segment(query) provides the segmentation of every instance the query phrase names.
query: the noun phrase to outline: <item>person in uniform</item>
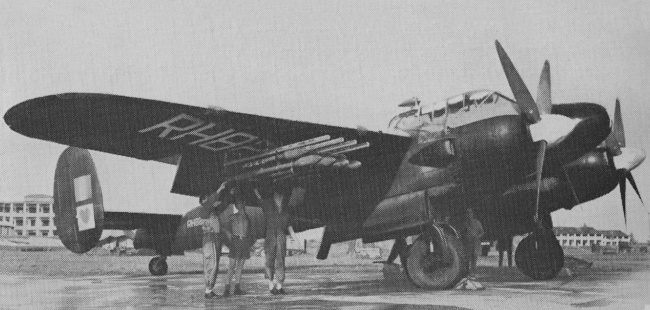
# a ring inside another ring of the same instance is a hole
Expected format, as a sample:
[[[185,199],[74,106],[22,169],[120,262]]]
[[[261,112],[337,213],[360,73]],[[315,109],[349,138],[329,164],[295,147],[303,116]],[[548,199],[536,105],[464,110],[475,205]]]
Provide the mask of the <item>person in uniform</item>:
[[[225,286],[223,296],[226,297],[230,296],[230,292],[231,282],[234,274],[234,295],[245,295],[241,288],[241,274],[245,262],[250,256],[251,239],[250,226],[250,220],[246,213],[246,209],[240,189],[236,186],[229,191],[234,198],[234,204],[230,204],[231,214],[228,214],[224,229],[225,234],[230,242],[229,252],[229,268],[225,280]]]
[[[512,267],[512,247],[513,237],[511,236],[502,236],[497,242],[497,249],[499,253],[499,267],[502,267],[503,263],[503,256],[504,252],[507,252],[508,266],[508,267]]]
[[[406,256],[399,253],[406,253],[407,245],[405,238],[401,237],[398,238],[396,238],[394,244],[388,257],[386,262],[390,264],[394,263],[394,262],[398,255],[400,257],[400,261],[402,265],[402,268],[406,268]]]
[[[481,223],[474,216],[473,209],[468,208],[466,212],[464,243],[465,252],[469,266],[469,273],[468,278],[475,281],[477,260],[481,252],[481,237],[485,234]]]
[[[222,253],[222,247],[224,243],[225,236],[221,230],[221,224],[219,218],[219,214],[232,202],[230,196],[223,195],[226,185],[225,181],[218,190],[213,194],[201,199],[202,212],[201,214],[203,234],[202,241],[203,265],[205,288],[205,298],[209,299],[218,297],[213,290],[216,283],[220,258]]]
[[[295,234],[290,223],[290,216],[288,208],[288,204],[292,193],[292,188],[287,186],[276,186],[273,190],[273,196],[263,199],[257,190],[255,195],[257,195],[264,213],[266,226],[265,233],[264,247],[266,259],[265,266],[265,277],[269,281],[268,286],[271,294],[286,294],[283,285],[285,278],[286,237],[288,231],[294,240],[296,240]]]

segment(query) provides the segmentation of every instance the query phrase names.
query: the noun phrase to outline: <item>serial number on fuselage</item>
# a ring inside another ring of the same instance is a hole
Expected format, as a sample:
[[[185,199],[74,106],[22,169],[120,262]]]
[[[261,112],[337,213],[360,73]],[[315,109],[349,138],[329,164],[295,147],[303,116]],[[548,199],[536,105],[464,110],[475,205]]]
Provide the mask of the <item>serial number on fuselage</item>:
[[[195,219],[191,219],[187,220],[186,224],[187,228],[197,227],[198,226],[202,226],[204,222],[204,219],[200,218],[193,218]]]

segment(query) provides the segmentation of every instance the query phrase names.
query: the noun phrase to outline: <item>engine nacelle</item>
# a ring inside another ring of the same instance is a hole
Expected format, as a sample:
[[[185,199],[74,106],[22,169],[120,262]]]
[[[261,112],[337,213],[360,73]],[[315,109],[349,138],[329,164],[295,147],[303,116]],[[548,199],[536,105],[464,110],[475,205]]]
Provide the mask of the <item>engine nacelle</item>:
[[[104,225],[104,212],[102,194],[94,163],[88,150],[72,147],[68,147],[60,156],[57,164],[54,183],[54,203],[53,208],[55,213],[54,222],[57,228],[57,232],[63,244],[71,251],[75,253],[84,253],[95,247],[101,237]]]

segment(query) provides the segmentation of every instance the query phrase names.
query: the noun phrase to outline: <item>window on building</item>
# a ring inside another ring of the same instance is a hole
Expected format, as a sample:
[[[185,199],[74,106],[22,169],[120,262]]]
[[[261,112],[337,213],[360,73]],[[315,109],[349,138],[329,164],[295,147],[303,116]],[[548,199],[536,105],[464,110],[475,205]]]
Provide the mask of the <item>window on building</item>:
[[[40,206],[42,214],[43,213],[50,213],[50,206],[47,204],[41,204]]]
[[[49,234],[47,230],[42,230],[41,232],[41,236],[47,237]]]
[[[24,213],[24,205],[22,204],[14,204],[14,206],[17,214],[18,213]]]
[[[50,219],[48,218],[41,218],[42,226],[50,226]]]
[[[15,221],[15,225],[18,226],[22,226],[24,225],[23,220],[22,218],[16,218]]]
[[[18,236],[23,236],[23,231],[21,230],[16,230],[17,237]]]
[[[36,231],[34,230],[28,230],[27,234],[30,236],[36,236]]]
[[[562,240],[562,245],[566,245],[567,244],[567,240]]]
[[[5,221],[10,222],[10,217],[5,217]]]
[[[37,213],[37,205],[35,204],[29,204],[27,205],[28,213]]]
[[[53,236],[57,236],[57,230],[53,230],[52,233]]]
[[[27,221],[29,226],[36,226],[36,218],[28,218]]]

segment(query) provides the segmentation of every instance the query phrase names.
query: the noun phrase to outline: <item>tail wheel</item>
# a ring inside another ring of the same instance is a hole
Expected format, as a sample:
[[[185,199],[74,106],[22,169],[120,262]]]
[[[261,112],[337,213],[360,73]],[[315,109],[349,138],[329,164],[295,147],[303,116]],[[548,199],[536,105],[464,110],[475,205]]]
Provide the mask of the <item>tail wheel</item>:
[[[168,266],[165,259],[162,257],[155,257],[153,258],[152,258],[149,264],[149,270],[152,275],[159,276],[166,275],[168,271]]]
[[[451,288],[467,274],[467,266],[466,259],[462,245],[459,239],[452,234],[446,233],[445,235],[447,247],[444,252],[440,247],[439,242],[434,242],[434,252],[431,251],[431,243],[429,239],[423,236],[419,237],[411,246],[407,260],[407,268],[409,277],[414,284],[421,288],[437,290]]]
[[[548,280],[554,278],[560,271],[564,264],[564,254],[562,248],[555,236],[551,234],[533,233],[522,240],[517,247],[515,255],[515,261],[518,268],[526,275],[536,280]]]

